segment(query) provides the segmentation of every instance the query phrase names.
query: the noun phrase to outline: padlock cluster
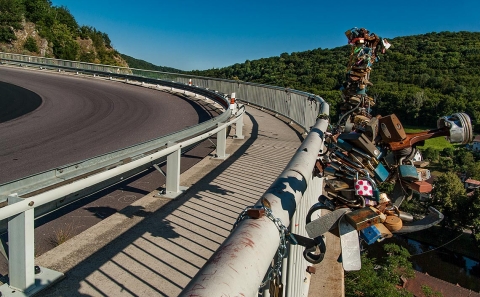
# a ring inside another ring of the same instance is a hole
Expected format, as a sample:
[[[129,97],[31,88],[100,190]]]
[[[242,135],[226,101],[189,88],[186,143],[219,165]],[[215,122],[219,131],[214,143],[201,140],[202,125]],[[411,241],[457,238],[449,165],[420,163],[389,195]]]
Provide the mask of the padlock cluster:
[[[398,137],[404,141],[407,137],[399,121],[393,114],[389,116],[377,118],[380,126],[384,124],[388,133],[380,133],[374,128],[373,139],[361,131],[353,131],[349,133],[338,133],[329,137],[328,151],[318,160],[317,165],[319,170],[325,178],[324,194],[335,208],[349,207],[353,211],[345,215],[348,222],[358,231],[369,245],[379,239],[391,237],[393,232],[401,231],[404,222],[413,222],[413,216],[399,210],[400,205],[411,190],[421,193],[431,192],[432,186],[426,181],[431,177],[430,170],[417,166],[423,162],[416,162],[414,157],[419,156],[415,147],[394,151],[390,149],[388,144]],[[393,192],[389,194],[380,192],[379,186],[385,182],[394,183],[395,187]]]
[[[405,133],[403,126],[395,114],[384,116],[370,114],[371,108],[375,103],[366,93],[372,65],[378,60],[377,52],[383,52],[391,46],[388,42],[365,29],[354,28],[345,33],[352,48],[352,54],[348,64],[346,79],[342,89],[342,96],[344,100],[339,121],[325,140],[327,149],[316,163],[317,172],[325,177],[324,197],[322,203],[326,205],[332,205],[331,209],[350,208],[351,212],[345,214],[345,218],[369,245],[380,239],[391,237],[393,232],[411,232],[423,229],[440,220],[441,214],[421,224],[416,224],[416,228],[402,228],[413,220],[413,215],[398,210],[404,199],[414,191],[420,193],[429,193],[432,189],[432,185],[426,181],[431,177],[429,169],[422,168],[421,156],[416,147],[426,139],[442,136],[449,137],[450,142],[465,144],[472,141],[473,136],[470,118],[465,113],[459,113],[439,119],[438,129],[409,134]],[[379,186],[384,183],[391,183],[395,185],[392,193],[381,193]]]
[[[318,202],[311,207],[306,216],[306,229],[309,239],[293,234],[299,244],[305,247],[304,258],[311,263],[317,263],[321,261],[326,250],[322,235],[329,231],[338,230],[342,251],[342,267],[347,271],[359,270],[361,266],[359,236],[369,245],[390,237],[395,233],[405,233],[414,232],[428,228],[440,222],[444,216],[436,209],[429,207],[428,214],[417,220],[410,214],[400,210],[401,203],[414,192],[427,193],[432,190],[432,185],[426,181],[431,177],[429,169],[422,168],[421,155],[416,146],[431,138],[444,136],[452,143],[468,144],[473,141],[473,130],[469,116],[463,112],[439,118],[436,129],[413,133],[405,133],[403,126],[395,114],[371,116],[371,108],[375,103],[366,93],[372,65],[378,60],[377,53],[383,52],[390,47],[387,41],[364,29],[355,28],[346,32],[349,43],[353,45],[352,53],[342,91],[343,103],[339,121],[325,133],[325,148],[320,152],[313,172],[324,179],[323,193],[319,193]],[[385,183],[394,184],[393,190],[382,193],[381,188],[386,189]],[[331,210],[315,219],[313,215],[323,209]],[[321,121],[329,118],[325,115],[318,115]]]
[[[346,79],[341,89],[344,102],[340,109],[342,115],[341,122],[348,122],[350,126],[361,126],[368,122],[371,118],[370,111],[375,104],[375,100],[367,95],[367,88],[373,84],[370,81],[370,75],[373,64],[379,59],[378,53],[384,53],[390,46],[387,40],[380,37],[373,33],[369,34],[369,30],[354,28],[344,32],[348,39],[348,43],[352,45],[352,50],[349,61],[347,66]]]

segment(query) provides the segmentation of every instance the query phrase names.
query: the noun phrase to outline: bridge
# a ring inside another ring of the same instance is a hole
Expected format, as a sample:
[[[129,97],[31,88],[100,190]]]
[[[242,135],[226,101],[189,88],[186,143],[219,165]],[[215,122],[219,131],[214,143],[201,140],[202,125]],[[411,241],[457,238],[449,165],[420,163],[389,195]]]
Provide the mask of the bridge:
[[[223,113],[211,120],[184,130],[180,133],[70,165],[64,166],[2,185],[0,193],[9,204],[0,210],[0,219],[9,220],[7,228],[22,236],[9,236],[9,277],[0,289],[4,296],[56,296],[60,295],[87,296],[205,296],[235,295],[253,296],[262,291],[268,296],[268,284],[261,286],[272,262],[282,246],[288,250],[274,263],[283,284],[285,296],[304,296],[308,294],[313,268],[302,257],[303,247],[283,244],[284,227],[300,235],[304,233],[306,211],[315,203],[322,186],[322,179],[312,175],[312,169],[323,140],[327,119],[317,119],[317,114],[328,114],[328,106],[320,97],[290,89],[233,81],[215,79],[1,53],[0,57],[5,65],[27,67],[60,75],[86,76],[90,79],[124,83],[163,91],[197,100],[201,99],[222,109]],[[82,197],[152,167],[166,176],[164,190],[156,190],[54,249],[34,259],[33,218],[50,212]],[[339,253],[331,252],[318,268],[322,271],[312,283],[317,287],[310,291],[311,296],[320,291],[330,296],[343,296],[343,270],[337,260]],[[180,155],[204,139],[215,139],[215,153],[180,175]],[[260,204],[269,204],[272,214],[258,219],[237,220],[244,208]],[[338,238],[331,236],[326,241],[331,251],[338,250]],[[325,271],[329,271],[333,281],[326,282]],[[162,170],[158,165],[166,161],[168,169]],[[236,93],[237,103],[229,97]]]

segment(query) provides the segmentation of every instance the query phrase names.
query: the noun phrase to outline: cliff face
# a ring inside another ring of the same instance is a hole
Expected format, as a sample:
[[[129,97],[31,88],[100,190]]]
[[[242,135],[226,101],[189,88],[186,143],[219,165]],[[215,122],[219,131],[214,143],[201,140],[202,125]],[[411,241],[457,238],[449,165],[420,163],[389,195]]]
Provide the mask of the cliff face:
[[[16,41],[14,40],[9,43],[0,43],[0,51],[5,52],[44,57],[51,58],[56,58],[53,47],[54,46],[53,42],[49,41],[45,38],[41,37],[34,23],[24,21],[22,23],[23,29],[15,30]],[[79,46],[74,46],[77,50],[74,61],[75,60],[92,63],[114,65],[124,67],[128,67],[128,64],[116,50],[103,44],[97,48],[94,44],[93,40],[89,37],[86,38],[76,37],[74,41]]]
[[[52,51],[48,46],[48,41],[44,38],[40,37],[36,29],[35,24],[28,22],[22,21],[23,30],[15,30],[16,41],[15,39],[10,43],[0,43],[0,50],[5,52],[22,54],[29,55],[48,57],[52,57]],[[28,37],[33,38],[38,47],[39,51],[37,52],[31,52],[25,49],[24,45]]]

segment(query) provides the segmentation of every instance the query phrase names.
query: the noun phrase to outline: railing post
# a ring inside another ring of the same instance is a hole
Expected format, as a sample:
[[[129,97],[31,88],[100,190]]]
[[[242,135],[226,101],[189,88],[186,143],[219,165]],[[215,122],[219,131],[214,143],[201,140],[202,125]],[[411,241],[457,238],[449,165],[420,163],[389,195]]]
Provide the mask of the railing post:
[[[35,267],[34,240],[34,208],[32,203],[32,208],[8,218],[9,274],[9,283],[0,286],[0,290],[1,296],[32,296],[40,291],[53,284],[64,276],[63,273],[58,272],[45,268],[39,266]],[[24,200],[16,195],[10,195],[8,198],[8,205]]]
[[[8,233],[9,255],[9,284],[11,288],[24,292],[31,288],[35,285],[34,258],[34,208],[11,217],[8,221]],[[22,200],[16,196],[8,196],[8,204],[12,204]]]
[[[243,130],[244,123],[243,121],[244,117],[244,113],[242,113],[239,117],[239,118],[236,123],[236,129],[235,138],[238,139],[244,139],[243,133],[242,129]]]
[[[217,137],[216,154],[215,158],[217,159],[221,159],[223,160],[228,158],[229,156],[226,152],[226,145],[227,129],[228,125],[226,127],[217,132]],[[219,123],[218,126],[220,126],[224,124],[225,123]]]
[[[180,179],[181,151],[181,147],[179,149],[175,151],[167,156],[167,162],[166,183],[165,196],[171,198],[175,198],[188,188],[186,187],[180,187]],[[168,145],[169,147],[177,143],[173,142],[169,142]]]

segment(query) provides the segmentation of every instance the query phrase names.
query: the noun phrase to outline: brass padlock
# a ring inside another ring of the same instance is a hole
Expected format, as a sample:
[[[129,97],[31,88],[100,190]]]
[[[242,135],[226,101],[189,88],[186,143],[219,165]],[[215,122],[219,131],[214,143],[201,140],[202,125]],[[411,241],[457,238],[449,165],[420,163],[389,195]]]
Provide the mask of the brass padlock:
[[[271,281],[270,279],[270,283],[269,290],[270,296],[275,297],[283,297],[283,285],[281,282],[281,278],[279,275],[275,275]]]
[[[365,207],[351,212],[346,214],[345,217],[346,221],[350,223],[357,231],[361,230],[381,222],[381,215],[380,211],[372,207]]]

